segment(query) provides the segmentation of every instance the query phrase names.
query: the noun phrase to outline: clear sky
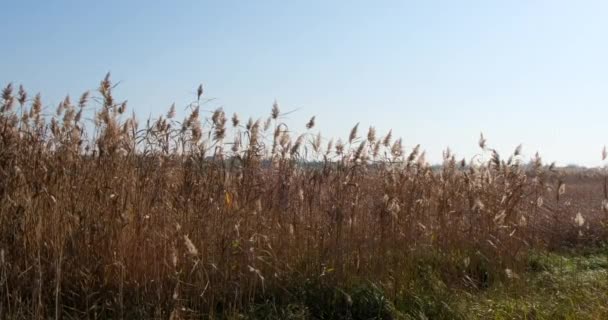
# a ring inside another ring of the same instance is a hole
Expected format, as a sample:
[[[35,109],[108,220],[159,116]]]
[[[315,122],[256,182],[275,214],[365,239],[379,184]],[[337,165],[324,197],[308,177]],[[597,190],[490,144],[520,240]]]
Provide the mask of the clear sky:
[[[275,97],[284,111],[300,108],[286,119],[293,127],[302,128],[309,117],[316,114],[318,129],[325,135],[346,137],[351,127],[359,121],[363,129],[373,124],[381,134],[392,128],[410,147],[420,142],[432,161],[440,159],[442,150],[449,145],[458,155],[469,157],[476,153],[479,133],[483,130],[490,146],[507,153],[522,143],[527,158],[538,150],[545,159],[565,164],[599,165],[602,146],[608,142],[608,1],[509,0],[449,1],[183,1],[37,1],[21,0],[2,3],[0,13],[0,26],[3,32],[0,48],[0,84],[21,83],[30,91],[40,91],[47,106],[52,109],[67,92],[75,97],[85,90],[94,89],[108,70],[120,84],[116,92],[118,98],[128,99],[130,106],[143,116],[164,113],[173,101],[182,107],[193,99],[198,83],[204,83],[207,97],[217,98],[212,105],[248,117],[267,117]]]

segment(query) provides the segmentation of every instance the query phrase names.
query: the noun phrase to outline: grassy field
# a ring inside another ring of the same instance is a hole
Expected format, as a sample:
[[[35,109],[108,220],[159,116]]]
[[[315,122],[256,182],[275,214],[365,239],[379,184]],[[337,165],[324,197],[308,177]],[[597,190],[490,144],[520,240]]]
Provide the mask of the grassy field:
[[[472,312],[474,318],[485,319],[603,319],[608,316],[608,253],[604,250],[591,253],[578,251],[561,254],[535,254],[530,257],[529,271],[522,275],[522,279],[511,284],[499,286],[479,295],[470,296],[466,303]]]
[[[0,111],[0,319],[198,319],[202,318],[321,319],[602,319],[606,318],[606,226],[608,206],[605,169],[571,170],[544,163],[539,156],[524,160],[520,147],[504,157],[495,152],[482,135],[479,140],[479,154],[471,159],[458,159],[447,149],[440,166],[430,166],[421,147],[405,148],[400,138],[356,125],[344,139],[325,138],[316,130],[314,117],[297,129],[286,126],[278,103],[273,105],[269,117],[245,121],[220,109],[206,112],[202,86],[183,120],[176,119],[175,105],[165,114],[146,121],[128,113],[126,102],[114,98],[109,74],[94,93],[85,93],[74,103],[69,96],[54,110],[44,105],[40,96],[9,85],[3,90]]]
[[[384,292],[372,283],[362,282],[348,288],[325,287],[321,285],[299,288],[303,294],[288,302],[278,303],[273,300],[251,305],[248,311],[234,316],[235,319],[415,319],[605,319],[608,315],[608,251],[595,249],[592,251],[580,250],[557,253],[533,253],[529,255],[528,268],[520,274],[512,274],[510,279],[482,290],[473,290],[443,282],[441,273],[427,266],[423,276],[412,282],[408,288],[397,295],[395,299],[389,299]]]

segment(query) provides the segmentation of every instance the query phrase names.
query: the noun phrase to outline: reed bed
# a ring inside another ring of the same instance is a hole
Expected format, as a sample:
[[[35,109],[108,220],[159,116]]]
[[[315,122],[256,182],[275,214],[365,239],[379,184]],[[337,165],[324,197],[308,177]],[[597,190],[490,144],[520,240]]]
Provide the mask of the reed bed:
[[[183,120],[176,119],[175,105],[158,118],[142,121],[112,94],[113,85],[108,74],[94,94],[85,93],[75,102],[68,96],[54,111],[44,105],[39,94],[32,97],[21,87],[6,86],[2,93],[0,120],[0,318],[154,318],[165,319],[229,317],[258,302],[272,299],[277,303],[298,294],[296,289],[301,283],[326,284],[339,288],[363,281],[372,283],[392,299],[404,294],[422,275],[420,261],[437,264],[443,284],[468,290],[482,290],[496,281],[515,278],[526,266],[527,252],[540,248],[595,243],[605,239],[606,202],[592,204],[605,212],[592,217],[570,210],[562,198],[569,192],[562,172],[553,165],[545,165],[538,155],[532,160],[522,158],[520,146],[504,159],[480,136],[478,155],[471,159],[458,159],[446,149],[441,166],[429,165],[420,146],[404,149],[402,139],[354,126],[346,139],[327,139],[315,130],[315,117],[300,128],[287,127],[278,104],[273,104],[269,118],[243,120],[220,109],[206,113],[202,85]]]

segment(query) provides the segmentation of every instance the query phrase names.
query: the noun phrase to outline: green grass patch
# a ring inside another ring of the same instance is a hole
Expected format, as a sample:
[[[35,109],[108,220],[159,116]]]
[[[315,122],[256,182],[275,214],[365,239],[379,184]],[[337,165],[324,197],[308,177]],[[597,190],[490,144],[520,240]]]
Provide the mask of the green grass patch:
[[[442,273],[446,269],[436,262],[417,264],[415,275],[406,281],[391,298],[386,292],[386,286],[363,281],[341,288],[332,285],[330,281],[304,279],[296,282],[287,290],[290,294],[266,299],[250,306],[248,310],[234,317],[241,319],[342,319],[347,320],[370,319],[548,319],[608,319],[608,251],[597,250],[592,252],[533,253],[529,256],[527,268],[519,274],[513,273],[503,279],[494,281],[488,287],[474,289],[445,283]]]

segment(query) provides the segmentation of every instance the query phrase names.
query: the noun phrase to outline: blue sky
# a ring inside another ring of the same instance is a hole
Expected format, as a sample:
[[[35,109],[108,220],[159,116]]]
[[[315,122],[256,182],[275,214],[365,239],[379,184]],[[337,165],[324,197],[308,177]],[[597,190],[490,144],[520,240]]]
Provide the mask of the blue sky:
[[[192,100],[198,83],[204,83],[207,97],[217,98],[208,108],[223,106],[228,113],[237,112],[243,117],[266,117],[275,98],[284,111],[299,108],[286,119],[293,128],[302,128],[309,117],[316,114],[318,129],[326,136],[345,137],[357,121],[363,129],[373,124],[381,134],[392,128],[409,147],[420,143],[434,162],[440,159],[442,150],[448,146],[460,156],[469,157],[477,153],[477,137],[482,130],[491,146],[508,153],[522,142],[526,158],[538,150],[545,159],[564,164],[600,165],[601,147],[608,142],[605,128],[608,121],[608,2],[604,1],[347,1],[158,1],[20,1],[5,2],[0,13],[0,26],[4,31],[0,48],[0,84],[21,83],[31,92],[41,91],[45,104],[52,109],[67,92],[75,96],[95,87],[108,70],[120,84],[115,93],[143,116],[164,113],[173,101],[182,107]]]

